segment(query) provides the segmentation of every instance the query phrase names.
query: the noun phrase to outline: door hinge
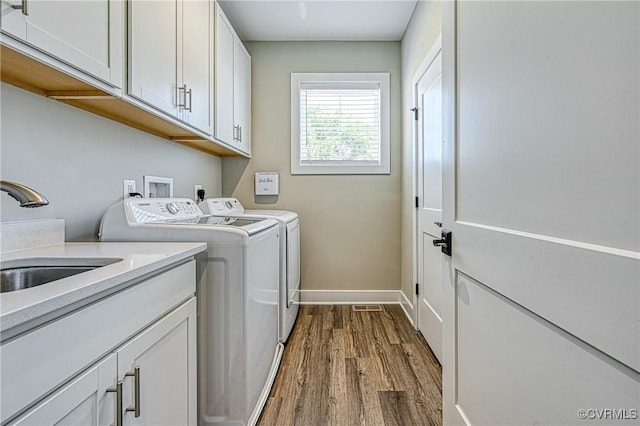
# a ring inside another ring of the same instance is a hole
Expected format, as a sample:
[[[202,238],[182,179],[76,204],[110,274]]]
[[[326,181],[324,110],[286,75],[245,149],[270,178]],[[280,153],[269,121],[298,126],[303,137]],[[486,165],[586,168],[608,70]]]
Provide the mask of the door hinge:
[[[418,295],[419,295],[419,283],[416,283],[415,286],[415,294]]]
[[[415,207],[418,208],[419,208],[419,197],[416,196],[415,199]]]
[[[412,108],[409,110],[414,112],[414,120],[417,121],[418,121],[418,108],[414,108],[416,107]]]

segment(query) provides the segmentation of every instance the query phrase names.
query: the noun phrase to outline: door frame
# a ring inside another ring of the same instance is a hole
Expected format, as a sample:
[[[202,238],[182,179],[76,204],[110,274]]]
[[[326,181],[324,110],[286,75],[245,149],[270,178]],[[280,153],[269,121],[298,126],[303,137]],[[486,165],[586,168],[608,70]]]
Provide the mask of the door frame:
[[[412,80],[412,95],[414,108],[418,108],[418,91],[417,86],[420,79],[428,69],[442,49],[442,35],[439,34],[420,66],[416,71]],[[412,160],[412,193],[413,197],[412,204],[414,203],[415,198],[419,196],[418,191],[418,175],[419,165],[418,126],[419,121],[412,117],[413,121],[412,144],[411,150]],[[412,278],[414,286],[418,283],[418,246],[419,242],[418,235],[418,219],[419,207],[414,205],[412,217]],[[415,329],[418,330],[418,305],[419,299],[414,287],[412,301],[413,309],[413,315],[412,320]]]
[[[457,109],[458,86],[457,81],[457,23],[456,16],[458,4],[454,1],[444,2],[442,9],[442,33],[444,40],[444,44],[442,52],[442,80],[443,126],[442,130],[443,144],[442,158],[443,184],[442,222],[444,227],[452,230],[457,219],[456,182],[454,158],[457,154],[457,122],[458,118]],[[442,402],[443,424],[466,426],[471,424],[458,404],[457,389],[457,362],[458,350],[456,341],[457,319],[457,310],[456,303],[458,295],[455,286],[455,244],[452,250],[452,256],[443,256],[443,275],[442,312],[443,325],[442,330],[443,341],[442,354],[443,365],[442,384]]]

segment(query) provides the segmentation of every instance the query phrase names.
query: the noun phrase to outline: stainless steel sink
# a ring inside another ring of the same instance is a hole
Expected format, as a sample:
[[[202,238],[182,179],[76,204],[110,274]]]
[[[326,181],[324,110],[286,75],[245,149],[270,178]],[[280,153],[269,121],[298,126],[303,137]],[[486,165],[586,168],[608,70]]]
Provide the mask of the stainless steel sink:
[[[37,286],[55,281],[95,269],[121,261],[123,259],[117,258],[31,258],[2,262],[0,265],[0,275],[1,293],[15,291]]]

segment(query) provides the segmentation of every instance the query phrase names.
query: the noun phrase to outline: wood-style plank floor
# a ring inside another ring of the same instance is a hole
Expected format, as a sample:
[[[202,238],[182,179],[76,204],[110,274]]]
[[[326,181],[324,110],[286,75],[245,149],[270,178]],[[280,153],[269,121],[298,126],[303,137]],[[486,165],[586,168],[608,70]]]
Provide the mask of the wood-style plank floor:
[[[368,425],[442,425],[441,389],[441,367],[419,332],[415,331],[398,305],[383,305],[383,310],[376,312],[354,312],[351,305],[319,306],[301,306],[297,322],[287,343],[278,375],[258,423],[259,426]]]

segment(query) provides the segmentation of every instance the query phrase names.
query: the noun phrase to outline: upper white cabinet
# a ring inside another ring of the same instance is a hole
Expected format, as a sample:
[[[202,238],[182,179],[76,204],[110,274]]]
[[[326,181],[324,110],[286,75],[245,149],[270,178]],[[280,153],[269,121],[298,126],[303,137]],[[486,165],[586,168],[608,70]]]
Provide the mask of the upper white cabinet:
[[[179,80],[177,62],[177,1],[130,1],[129,6],[129,71],[128,90],[129,94],[170,115],[177,116],[178,112],[177,101],[178,82]]]
[[[54,57],[112,86],[120,88],[122,86],[123,60],[124,9],[122,0],[49,1],[45,0],[1,0],[1,27],[3,33]]]
[[[208,134],[213,135],[213,96],[212,92],[213,86],[213,17],[214,3],[208,0],[200,1],[187,0],[182,2],[182,31],[177,33],[181,35],[178,46],[181,50],[182,66],[182,83],[186,98],[186,105],[182,110],[184,114],[182,119],[197,128]]]
[[[215,40],[215,130],[214,135],[216,139],[235,147],[234,133],[233,112],[233,97],[234,39],[235,33],[220,7],[216,5]]]
[[[188,1],[179,0],[175,1],[129,1],[129,94],[153,107],[179,119],[208,134],[212,134],[211,68],[212,46],[211,19],[213,4],[207,0]]]
[[[100,115],[163,138],[216,155],[231,156],[251,156],[251,58],[215,0],[0,0],[0,56],[2,81]]]
[[[216,6],[215,57],[215,138],[249,155],[251,151],[251,58],[220,7]]]
[[[251,57],[240,40],[236,38],[234,44],[234,125],[236,133],[236,147],[247,154],[251,155]]]

